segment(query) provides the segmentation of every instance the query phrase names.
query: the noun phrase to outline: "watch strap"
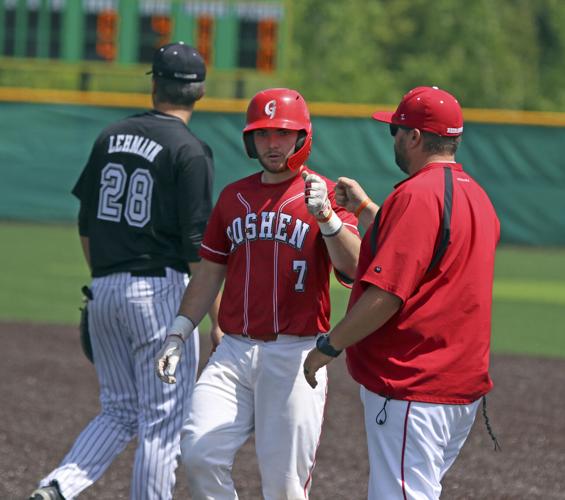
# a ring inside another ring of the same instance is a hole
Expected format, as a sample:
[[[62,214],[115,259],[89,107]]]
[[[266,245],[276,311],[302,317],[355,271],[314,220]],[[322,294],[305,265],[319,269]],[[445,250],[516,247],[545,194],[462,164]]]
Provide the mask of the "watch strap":
[[[341,354],[342,350],[337,350],[330,344],[329,339],[329,334],[323,334],[318,337],[316,342],[316,346],[319,351],[327,355],[332,357],[336,357]]]

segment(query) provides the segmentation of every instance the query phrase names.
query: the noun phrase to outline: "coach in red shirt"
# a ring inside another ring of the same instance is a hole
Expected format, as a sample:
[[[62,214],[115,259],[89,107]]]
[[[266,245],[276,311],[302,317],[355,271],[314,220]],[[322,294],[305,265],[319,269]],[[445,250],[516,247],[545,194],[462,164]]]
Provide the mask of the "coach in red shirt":
[[[442,478],[457,456],[471,429],[480,400],[493,386],[488,371],[491,328],[491,310],[495,249],[499,239],[499,222],[491,202],[481,187],[454,159],[463,131],[463,118],[459,103],[452,95],[436,87],[418,87],[407,93],[394,113],[375,112],[374,120],[388,123],[393,137],[396,163],[410,177],[398,184],[380,208],[371,201],[356,181],[341,177],[336,187],[336,201],[358,215],[361,225],[367,229],[361,248],[358,268],[347,315],[328,335],[321,338],[304,363],[305,376],[312,387],[316,385],[315,372],[347,347],[347,366],[353,378],[361,384],[370,461],[369,499],[434,499],[440,496]]]

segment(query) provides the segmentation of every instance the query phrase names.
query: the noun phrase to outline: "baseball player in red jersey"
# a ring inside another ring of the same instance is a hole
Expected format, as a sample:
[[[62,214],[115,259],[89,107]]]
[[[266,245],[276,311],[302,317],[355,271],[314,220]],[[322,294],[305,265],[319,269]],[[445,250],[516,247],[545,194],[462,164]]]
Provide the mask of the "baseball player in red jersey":
[[[329,276],[333,265],[339,277],[354,276],[360,244],[356,218],[334,202],[333,183],[304,166],[311,149],[312,128],[306,103],[297,91],[286,89],[268,89],[257,94],[249,104],[243,138],[248,155],[259,160],[264,170],[227,186],[221,193],[207,227],[200,253],[205,271],[191,282],[185,294],[177,318],[157,359],[157,373],[162,380],[172,383],[184,339],[201,320],[225,280],[219,315],[220,328],[225,333],[196,384],[181,440],[182,456],[193,498],[221,500],[238,498],[230,473],[237,451],[254,432],[264,499],[308,499],[317,446],[321,432],[326,394],[327,375],[322,373],[318,388],[313,392],[302,376],[302,363],[321,332],[328,332],[330,315]]]
[[[371,202],[357,182],[344,178],[337,181],[336,198],[340,204],[360,215],[360,224],[369,229],[362,242],[359,264],[346,317],[326,336],[320,338],[318,348],[311,351],[304,364],[305,377],[312,386],[316,385],[315,373],[346,347],[348,370],[361,387],[370,462],[369,498],[373,500],[438,499],[441,492],[441,480],[456,458],[470,431],[481,399],[493,386],[488,374],[494,258],[500,230],[498,218],[485,192],[454,160],[463,129],[463,118],[459,103],[452,95],[435,87],[418,87],[406,94],[394,113],[376,112],[373,118],[390,124],[397,165],[410,176],[398,185],[380,208]]]

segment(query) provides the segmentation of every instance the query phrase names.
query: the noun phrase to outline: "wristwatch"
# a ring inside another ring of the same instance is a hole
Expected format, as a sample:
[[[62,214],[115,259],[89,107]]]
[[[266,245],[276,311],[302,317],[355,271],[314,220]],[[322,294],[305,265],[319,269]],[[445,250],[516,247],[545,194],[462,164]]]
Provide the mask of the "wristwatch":
[[[316,346],[318,350],[324,354],[332,357],[336,357],[341,354],[342,350],[337,350],[330,344],[329,339],[329,334],[321,334],[318,338],[316,342]]]

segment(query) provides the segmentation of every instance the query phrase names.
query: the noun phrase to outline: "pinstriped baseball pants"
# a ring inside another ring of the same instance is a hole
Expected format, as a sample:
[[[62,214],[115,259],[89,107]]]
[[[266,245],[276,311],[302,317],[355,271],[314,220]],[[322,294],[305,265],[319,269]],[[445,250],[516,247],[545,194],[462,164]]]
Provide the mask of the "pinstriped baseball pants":
[[[171,499],[175,481],[175,472],[180,454],[180,432],[185,415],[185,409],[194,386],[198,363],[198,331],[186,342],[182,360],[177,370],[178,383],[173,385],[165,384],[156,377],[154,366],[156,355],[177,312],[187,281],[186,274],[167,269],[167,277],[133,277],[128,273],[119,273],[92,280],[93,299],[89,304],[89,324],[96,370],[99,382],[101,411],[81,433],[59,467],[40,482],[42,486],[54,480],[58,482],[62,493],[67,500],[72,499],[102,476],[113,460],[136,435],[138,440],[133,470],[130,498],[134,500],[160,500]]]

